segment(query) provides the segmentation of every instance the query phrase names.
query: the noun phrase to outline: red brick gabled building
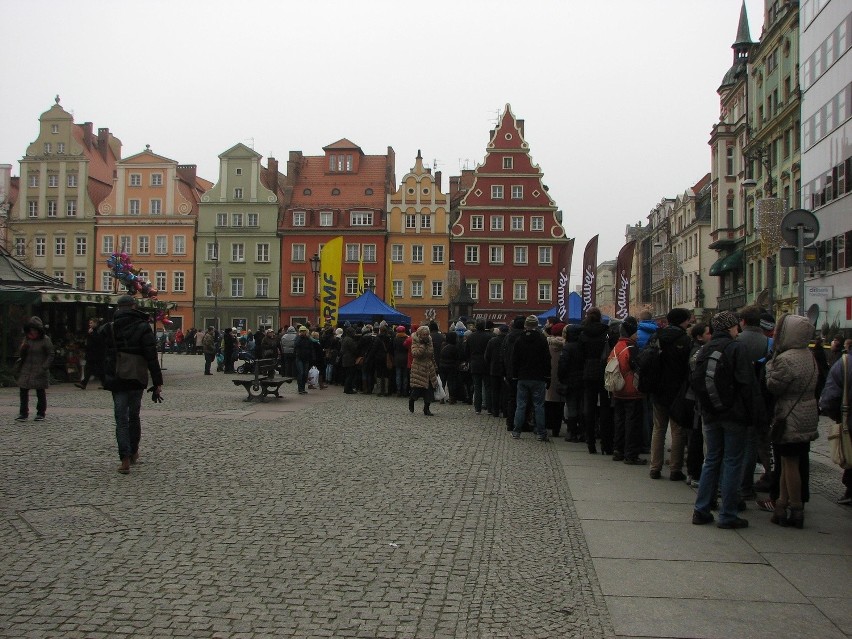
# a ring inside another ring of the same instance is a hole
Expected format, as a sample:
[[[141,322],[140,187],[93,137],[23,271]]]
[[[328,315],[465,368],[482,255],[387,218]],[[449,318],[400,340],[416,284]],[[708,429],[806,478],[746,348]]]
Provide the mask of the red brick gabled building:
[[[315,280],[309,260],[333,237],[344,236],[341,306],[356,298],[359,255],[363,252],[364,284],[375,287],[375,292],[381,297],[385,288],[387,196],[395,190],[395,152],[388,146],[386,155],[366,155],[359,146],[344,138],[323,148],[324,154],[319,156],[305,156],[299,151],[291,151],[287,166],[288,183],[292,186],[292,194],[279,222],[279,234],[282,238],[281,255],[281,325],[299,323],[309,319],[313,325],[317,324]]]
[[[485,160],[469,175],[451,178],[453,212],[450,233],[450,249],[454,267],[466,281],[470,295],[475,301],[473,315],[500,323],[510,321],[515,316],[546,311],[554,305],[558,279],[557,259],[561,245],[567,241],[560,214],[542,182],[543,173],[532,161],[527,143],[524,139],[524,121],[516,119],[508,103],[487,147]],[[460,188],[466,188],[466,192],[458,198]]]

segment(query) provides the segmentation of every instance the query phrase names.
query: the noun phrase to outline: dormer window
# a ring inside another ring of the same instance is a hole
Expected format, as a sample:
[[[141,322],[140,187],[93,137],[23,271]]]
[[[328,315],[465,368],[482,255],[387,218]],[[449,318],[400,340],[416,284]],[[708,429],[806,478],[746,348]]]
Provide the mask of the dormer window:
[[[57,124],[52,124],[51,127],[51,133],[54,134],[58,134],[59,132],[59,125]]]

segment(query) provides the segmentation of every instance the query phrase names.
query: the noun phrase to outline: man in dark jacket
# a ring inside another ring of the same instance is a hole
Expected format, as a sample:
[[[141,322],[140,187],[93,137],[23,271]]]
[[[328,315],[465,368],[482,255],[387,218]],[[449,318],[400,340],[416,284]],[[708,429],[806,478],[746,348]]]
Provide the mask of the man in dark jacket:
[[[521,316],[515,318],[512,323],[512,328],[504,340],[502,345],[504,366],[506,370],[505,374],[505,378],[507,386],[506,391],[506,416],[507,430],[514,430],[514,420],[516,409],[517,385],[512,368],[512,358],[514,345],[517,340],[524,332],[524,326],[525,318]]]
[[[721,496],[718,527],[731,529],[748,527],[748,521],[738,517],[739,488],[741,480],[748,425],[753,422],[755,389],[756,383],[753,367],[744,351],[743,345],[735,339],[739,329],[739,319],[729,311],[723,311],[713,316],[711,323],[713,330],[712,337],[699,353],[698,358],[699,363],[703,354],[718,350],[723,352],[724,364],[733,372],[733,401],[728,408],[718,412],[711,412],[706,406],[700,406],[706,452],[693,513],[692,522],[698,525],[712,522],[711,503],[715,501],[717,486]]]
[[[494,335],[486,330],[486,323],[484,319],[477,319],[475,326],[475,331],[464,341],[464,359],[469,362],[473,388],[473,398],[474,410],[477,415],[481,414],[483,406],[490,411],[490,389],[486,379],[488,373],[485,363],[485,353],[488,343]]]
[[[592,307],[586,313],[578,341],[582,350],[584,362],[583,377],[583,408],[586,433],[586,442],[590,454],[596,454],[596,427],[600,434],[602,452],[606,455],[613,455],[612,409],[609,396],[604,387],[603,375],[605,358],[611,349],[608,340],[608,326],[602,322],[602,314],[598,308]]]
[[[509,327],[501,324],[498,334],[490,339],[487,345],[485,355],[485,361],[490,381],[491,396],[490,401],[490,415],[499,418],[501,411],[506,415],[505,400],[506,394],[504,388],[505,364],[503,360],[503,343],[509,332]]]
[[[143,357],[152,380],[152,399],[160,402],[163,377],[157,357],[156,340],[147,315],[136,309],[136,299],[128,294],[118,298],[118,308],[112,322],[100,328],[99,332],[106,346],[105,359],[105,387],[112,392],[116,425],[116,436],[121,464],[117,470],[123,474],[129,473],[130,465],[137,462],[139,455],[139,445],[141,437],[141,401],[147,381],[147,373],[144,381],[132,379],[119,379],[116,375],[117,351]]]
[[[558,366],[558,377],[560,382],[566,385],[566,400],[564,413],[567,430],[565,440],[571,442],[580,442],[585,441],[585,434],[583,408],[583,379],[584,359],[582,349],[579,340],[582,330],[581,326],[577,324],[569,324],[563,349]]]
[[[314,358],[314,347],[306,326],[300,325],[298,330],[298,334],[294,342],[294,350],[296,374],[296,378],[299,394],[307,394],[306,388],[308,373],[313,362]]]
[[[665,442],[667,430],[671,425],[670,481],[684,481],[686,477],[682,470],[684,459],[684,432],[682,426],[670,417],[670,409],[679,393],[685,392],[690,370],[689,361],[692,341],[687,329],[691,322],[692,313],[685,308],[672,308],[667,315],[668,326],[658,331],[661,376],[656,392],[652,393],[653,413],[653,431],[651,445],[650,478],[659,480],[664,459]]]
[[[513,377],[517,383],[517,395],[512,438],[519,439],[526,419],[527,403],[532,401],[534,413],[536,437],[540,441],[548,441],[545,419],[545,391],[549,387],[551,370],[549,348],[546,337],[538,328],[538,318],[534,315],[530,315],[525,320],[523,333],[518,337],[512,352],[512,367]]]

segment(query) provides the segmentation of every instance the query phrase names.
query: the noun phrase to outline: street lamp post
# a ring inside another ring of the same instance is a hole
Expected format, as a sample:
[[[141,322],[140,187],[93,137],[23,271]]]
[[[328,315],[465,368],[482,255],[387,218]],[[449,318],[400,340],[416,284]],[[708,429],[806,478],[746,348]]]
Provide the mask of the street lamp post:
[[[218,297],[222,290],[223,284],[223,278],[222,269],[219,263],[219,249],[218,238],[214,231],[214,253],[213,258],[215,264],[211,270],[211,291],[214,297],[214,322],[215,330],[219,331]]]
[[[311,271],[314,277],[314,315],[317,327],[320,327],[319,306],[320,297],[319,292],[319,282],[318,280],[320,268],[320,256],[316,253],[309,259]]]

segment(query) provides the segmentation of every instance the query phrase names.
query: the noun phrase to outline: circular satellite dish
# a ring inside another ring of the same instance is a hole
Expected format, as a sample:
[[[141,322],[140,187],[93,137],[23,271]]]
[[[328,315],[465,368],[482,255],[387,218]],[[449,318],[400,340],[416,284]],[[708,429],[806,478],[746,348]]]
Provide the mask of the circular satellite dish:
[[[820,309],[818,304],[812,304],[808,309],[806,315],[810,323],[816,327],[819,317],[820,313]]]
[[[812,212],[805,209],[795,209],[787,213],[783,218],[781,224],[781,234],[783,238],[790,246],[797,247],[798,243],[798,229],[801,225],[803,232],[803,246],[810,246],[815,241],[820,229],[818,220]]]

